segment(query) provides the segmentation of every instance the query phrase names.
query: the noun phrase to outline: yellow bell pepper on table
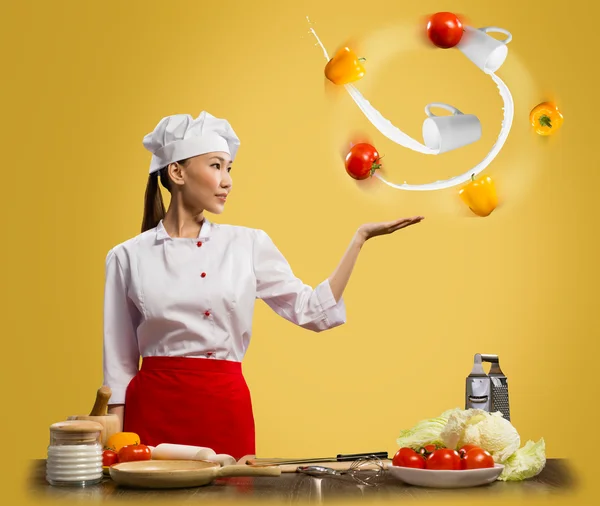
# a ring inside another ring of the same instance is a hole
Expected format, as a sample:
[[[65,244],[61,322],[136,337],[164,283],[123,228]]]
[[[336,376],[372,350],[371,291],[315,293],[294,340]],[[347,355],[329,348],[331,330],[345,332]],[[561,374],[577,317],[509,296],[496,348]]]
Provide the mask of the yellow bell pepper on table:
[[[110,436],[106,442],[105,449],[110,449],[118,453],[120,449],[124,447],[130,445],[140,445],[140,438],[138,434],[131,432],[119,432]]]
[[[564,119],[556,104],[552,102],[542,102],[532,109],[530,113],[530,122],[536,133],[545,136],[555,133],[561,126]]]
[[[498,206],[498,199],[494,182],[489,176],[476,180],[473,174],[469,183],[459,191],[459,195],[465,204],[470,208],[472,212],[481,217],[486,217]]]
[[[358,58],[356,54],[349,47],[344,47],[336,52],[333,58],[331,58],[325,67],[325,76],[332,82],[337,85],[342,85],[357,81],[363,77],[366,72],[362,64],[365,58]]]

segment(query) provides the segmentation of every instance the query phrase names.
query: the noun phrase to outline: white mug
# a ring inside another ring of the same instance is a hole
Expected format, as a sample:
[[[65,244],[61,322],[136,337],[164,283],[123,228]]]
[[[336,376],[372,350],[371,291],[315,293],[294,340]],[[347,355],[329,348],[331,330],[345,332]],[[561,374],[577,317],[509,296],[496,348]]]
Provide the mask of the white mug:
[[[469,26],[465,26],[463,35],[460,41],[456,47],[484,72],[495,72],[501,67],[507,57],[508,51],[507,45],[512,39],[511,33],[504,29],[496,27],[485,27],[477,29]],[[498,40],[488,35],[487,32],[496,32],[505,34],[507,38],[503,40]]]
[[[425,108],[425,112],[428,117],[424,121],[422,131],[425,144],[430,149],[436,150],[440,153],[446,152],[473,143],[481,138],[482,130],[480,120],[474,115],[468,114],[464,114],[456,108],[450,105],[442,103],[430,103]],[[440,116],[435,115],[429,110],[433,107],[439,107],[448,110],[453,113],[452,115]]]

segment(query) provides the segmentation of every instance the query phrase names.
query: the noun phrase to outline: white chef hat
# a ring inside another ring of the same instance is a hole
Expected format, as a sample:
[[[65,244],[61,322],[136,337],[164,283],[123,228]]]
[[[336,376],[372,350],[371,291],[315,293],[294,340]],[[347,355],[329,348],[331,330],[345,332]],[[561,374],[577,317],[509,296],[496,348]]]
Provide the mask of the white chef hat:
[[[239,147],[240,142],[228,121],[213,116],[203,110],[195,120],[190,114],[177,114],[163,118],[152,132],[146,135],[143,140],[143,146],[153,154],[150,167],[150,173],[157,171],[173,162],[207,153],[220,151],[228,153],[233,160]]]

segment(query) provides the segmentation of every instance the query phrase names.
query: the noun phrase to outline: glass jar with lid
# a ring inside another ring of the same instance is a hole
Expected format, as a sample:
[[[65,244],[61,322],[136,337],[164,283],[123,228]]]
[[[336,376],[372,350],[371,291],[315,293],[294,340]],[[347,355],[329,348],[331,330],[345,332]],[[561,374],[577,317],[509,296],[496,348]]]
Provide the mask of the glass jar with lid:
[[[96,422],[88,421],[64,421],[50,425],[50,443],[47,450],[46,479],[51,485],[60,486],[74,486],[83,487],[99,483],[103,477],[102,459],[103,449],[101,442],[102,425]]]

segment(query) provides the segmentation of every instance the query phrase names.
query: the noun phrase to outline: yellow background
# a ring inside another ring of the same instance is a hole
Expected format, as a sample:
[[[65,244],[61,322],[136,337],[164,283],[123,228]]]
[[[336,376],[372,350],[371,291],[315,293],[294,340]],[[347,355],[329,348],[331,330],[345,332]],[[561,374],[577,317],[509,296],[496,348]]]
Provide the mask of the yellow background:
[[[599,50],[591,4],[581,1],[271,1],[224,1],[216,2],[14,2],[3,10],[2,44],[3,280],[2,297],[4,449],[2,481],[20,500],[32,502],[21,489],[29,459],[45,457],[49,424],[90,410],[102,378],[102,304],[106,251],[139,232],[149,157],[140,141],[164,115],[205,111],[230,120],[242,143],[233,171],[234,190],[223,214],[210,220],[266,229],[302,280],[315,286],[333,271],[360,223],[423,214],[424,223],[366,243],[345,294],[348,324],[320,335],[296,328],[258,301],[252,343],[243,367],[254,397],[258,452],[261,456],[309,456],[384,450],[394,454],[399,430],[461,404],[474,353],[497,353],[509,381],[512,417],[523,441],[545,437],[549,458],[570,458],[580,480],[579,504],[591,494],[595,464],[588,452],[597,438],[597,407],[598,295],[597,201],[598,183],[595,59]],[[466,15],[473,26],[498,25],[513,32],[508,59],[498,73],[511,89],[515,103],[514,125],[505,147],[485,173],[495,178],[503,204],[488,218],[475,218],[457,198],[458,188],[433,192],[399,192],[375,180],[359,187],[345,174],[339,152],[353,134],[367,135],[384,155],[386,175],[393,181],[423,183],[464,172],[484,158],[499,133],[503,105],[493,82],[457,51],[430,50],[416,35],[425,15],[445,9]],[[477,144],[434,158],[396,146],[373,129],[347,95],[324,85],[324,56],[310,33],[307,16],[330,53],[349,39],[367,59],[367,75],[357,86],[397,126],[419,141],[425,103],[442,100],[481,118],[484,136]],[[530,132],[528,113],[534,105],[549,98],[557,100],[566,118],[562,130],[546,140]]]

